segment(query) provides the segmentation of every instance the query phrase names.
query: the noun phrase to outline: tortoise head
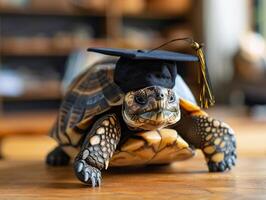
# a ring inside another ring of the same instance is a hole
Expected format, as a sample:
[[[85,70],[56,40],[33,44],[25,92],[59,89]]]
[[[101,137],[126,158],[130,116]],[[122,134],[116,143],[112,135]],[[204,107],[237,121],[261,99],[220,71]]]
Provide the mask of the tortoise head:
[[[134,128],[140,128],[145,130],[149,130],[160,129],[167,126],[174,124],[180,119],[180,115],[179,100],[172,89],[170,89],[158,86],[151,86],[135,91],[131,91],[126,94],[124,99],[122,112],[123,118],[127,125]]]

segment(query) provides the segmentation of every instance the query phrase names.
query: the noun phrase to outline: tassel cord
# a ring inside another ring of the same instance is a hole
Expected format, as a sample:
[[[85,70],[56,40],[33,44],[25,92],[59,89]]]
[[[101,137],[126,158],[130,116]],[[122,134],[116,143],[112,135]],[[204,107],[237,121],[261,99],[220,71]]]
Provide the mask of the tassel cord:
[[[148,53],[161,48],[167,45],[176,41],[184,41],[188,42],[193,50],[195,50],[196,53],[200,63],[200,73],[198,73],[198,81],[201,86],[200,97],[201,107],[209,108],[207,107],[210,105],[214,105],[215,101],[214,97],[212,94],[212,92],[209,80],[207,67],[206,65],[204,53],[202,47],[203,47],[202,43],[201,45],[193,40],[192,38],[186,37],[184,38],[180,38],[171,40],[155,48],[151,49]],[[206,90],[207,87],[207,92]],[[207,96],[208,94],[208,98]]]

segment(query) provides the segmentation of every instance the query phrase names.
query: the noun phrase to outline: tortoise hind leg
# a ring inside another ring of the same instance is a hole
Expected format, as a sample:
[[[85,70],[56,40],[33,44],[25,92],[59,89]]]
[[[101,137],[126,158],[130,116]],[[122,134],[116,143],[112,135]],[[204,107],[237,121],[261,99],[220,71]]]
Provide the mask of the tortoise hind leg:
[[[101,171],[103,168],[107,169],[109,161],[113,154],[120,139],[121,129],[120,131],[120,126],[116,117],[115,114],[107,114],[96,121],[92,128],[86,137],[80,151],[75,160],[74,167],[75,172],[78,179],[83,182],[93,187],[101,185]]]
[[[70,161],[70,157],[66,154],[60,146],[58,146],[47,155],[46,160],[47,165],[54,166],[63,166],[68,165]]]
[[[220,121],[205,115],[190,115],[184,112],[181,120],[175,128],[186,141],[190,144],[197,148],[201,149],[204,155],[207,162],[208,166],[210,172],[221,172],[226,170],[230,170],[233,165],[235,165],[236,157],[236,140],[232,129],[226,124]]]

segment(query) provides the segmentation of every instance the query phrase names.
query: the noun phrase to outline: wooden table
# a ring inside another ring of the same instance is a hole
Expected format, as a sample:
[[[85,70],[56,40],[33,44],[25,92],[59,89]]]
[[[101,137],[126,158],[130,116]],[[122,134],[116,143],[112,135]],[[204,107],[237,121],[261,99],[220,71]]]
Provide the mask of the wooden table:
[[[208,173],[204,164],[200,158],[185,162],[174,164],[168,167],[151,167],[132,169],[125,168],[119,170],[113,169],[103,174],[103,185],[99,188],[87,188],[81,184],[74,178],[72,168],[68,167],[53,168],[47,167],[40,161],[0,161],[0,199],[80,199],[171,199],[213,199],[217,200],[224,199],[266,199],[266,159],[256,158],[243,158],[239,158],[238,165],[232,172],[226,173]]]
[[[44,112],[21,112],[15,113],[17,112],[5,114],[0,117],[0,137],[3,137],[13,135],[27,135],[31,134],[36,135],[43,135],[47,133],[52,126],[55,120],[57,113],[57,111],[48,111]]]
[[[212,199],[216,200],[233,199],[266,199],[266,123],[253,120],[242,115],[231,113],[231,116],[223,115],[224,112],[213,111],[212,114],[230,123],[237,133],[238,149],[238,157],[237,165],[231,172],[221,173],[208,173],[203,157],[200,152],[195,158],[184,162],[175,163],[171,166],[159,167],[131,168],[111,169],[103,173],[103,185],[99,188],[88,188],[79,183],[74,176],[72,166],[66,167],[53,168],[45,166],[43,161],[47,152],[54,147],[55,143],[50,139],[44,136],[11,138],[4,141],[4,150],[5,160],[0,161],[0,199],[91,199],[187,199],[191,200],[196,199]]]

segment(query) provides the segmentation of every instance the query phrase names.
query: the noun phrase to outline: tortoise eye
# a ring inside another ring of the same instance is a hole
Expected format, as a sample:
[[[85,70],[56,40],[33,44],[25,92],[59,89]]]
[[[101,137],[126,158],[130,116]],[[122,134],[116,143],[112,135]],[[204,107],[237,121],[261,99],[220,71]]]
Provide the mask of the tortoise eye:
[[[169,98],[169,103],[173,103],[175,100],[175,94],[174,93],[170,93]]]
[[[143,93],[137,93],[134,98],[135,102],[141,105],[143,105],[147,103],[147,96]]]

